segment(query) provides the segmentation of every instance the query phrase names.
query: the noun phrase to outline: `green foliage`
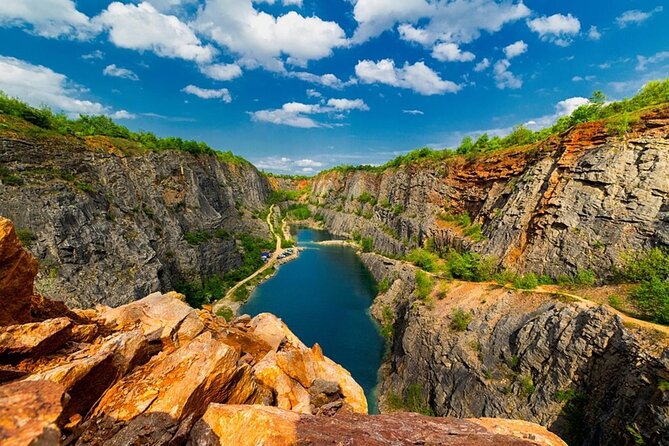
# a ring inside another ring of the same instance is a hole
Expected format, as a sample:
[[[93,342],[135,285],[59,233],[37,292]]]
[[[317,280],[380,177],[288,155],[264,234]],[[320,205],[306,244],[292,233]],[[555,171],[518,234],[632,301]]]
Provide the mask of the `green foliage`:
[[[386,402],[390,411],[404,411],[418,413],[427,416],[435,416],[434,412],[423,395],[423,390],[421,384],[414,383],[407,388],[405,396],[403,397],[394,393],[390,393],[387,398]]]
[[[616,273],[621,280],[639,284],[632,291],[631,296],[639,310],[647,317],[655,322],[663,324],[669,324],[669,252],[660,248],[654,248],[649,250],[632,253],[625,257],[622,269]]]
[[[393,335],[394,314],[392,310],[389,306],[385,305],[382,308],[382,315],[381,334],[387,339],[391,339]]]
[[[461,332],[465,331],[472,321],[473,317],[471,313],[466,311],[461,308],[456,308],[451,315],[450,330],[457,332]]]
[[[669,392],[669,382],[664,380],[660,380],[657,387],[661,392]]]
[[[193,232],[188,232],[184,234],[184,238],[189,244],[193,246],[197,246],[210,240],[212,237],[210,233],[206,231],[195,231]]]
[[[30,230],[26,229],[20,229],[16,228],[16,233],[21,243],[25,248],[29,248],[32,246],[33,242],[37,240],[37,238]]]
[[[91,193],[95,190],[93,186],[89,183],[85,182],[77,182],[76,185],[77,189],[87,193]]]
[[[0,167],[0,180],[4,185],[9,186],[20,186],[24,184],[24,180],[20,177],[13,173],[9,170],[3,167]]]
[[[448,276],[457,279],[479,282],[487,281],[492,279],[497,270],[498,261],[496,257],[489,256],[481,257],[478,253],[464,252],[461,253],[455,250],[449,250],[444,257],[446,263],[445,268]]]
[[[250,291],[248,287],[246,286],[241,286],[235,290],[232,294],[231,298],[234,302],[238,302],[243,303],[247,301],[250,296]]]
[[[419,299],[424,301],[428,299],[434,287],[434,279],[426,272],[421,270],[417,270],[415,274],[416,288],[416,295]]]
[[[283,202],[288,201],[295,201],[299,199],[304,193],[303,191],[295,190],[288,190],[280,189],[278,190],[273,190],[269,198],[269,203],[274,204]]]
[[[288,207],[287,214],[291,219],[299,221],[305,220],[311,217],[312,214],[307,205],[303,204],[293,204]]]
[[[628,433],[629,433],[636,446],[643,446],[646,444],[643,438],[643,437],[637,428],[629,424],[625,426]]]
[[[234,315],[233,311],[229,308],[224,306],[219,309],[216,313],[216,315],[223,318],[227,321],[230,322],[234,316]]]
[[[403,213],[404,211],[404,206],[400,204],[396,204],[398,205],[393,206],[392,211],[395,215],[399,215]]]
[[[587,270],[579,270],[574,278],[574,282],[576,285],[587,286],[592,286],[596,283],[596,278],[594,272]]]
[[[662,324],[669,325],[669,280],[657,277],[653,277],[648,280],[644,281],[633,290],[631,296],[635,301],[636,305],[644,314],[655,322]]]
[[[237,164],[249,164],[246,160],[229,152],[219,152],[209,147],[206,143],[170,137],[160,138],[149,132],[132,132],[127,128],[116,123],[107,116],[90,116],[82,115],[77,119],[71,119],[63,114],[56,114],[46,107],[39,109],[33,108],[17,99],[9,97],[0,90],[0,115],[11,116],[22,119],[38,127],[60,135],[80,137],[97,136],[102,136],[130,141],[137,144],[140,148],[153,151],[170,150],[183,151],[194,154],[204,154],[217,156],[221,161]]]
[[[537,287],[539,283],[537,276],[533,273],[529,273],[524,275],[519,275],[515,277],[512,283],[514,288],[518,289],[527,290],[531,290]]]
[[[622,280],[632,283],[639,283],[654,277],[665,278],[669,278],[669,251],[657,247],[649,250],[633,252],[624,256],[622,268],[617,272],[617,276]]]
[[[386,277],[386,278],[382,279],[377,285],[377,289],[378,293],[386,293],[389,289],[392,284],[392,283],[390,279]]]
[[[238,239],[243,251],[243,261],[241,266],[222,275],[208,278],[204,280],[198,280],[189,282],[183,281],[179,281],[173,285],[175,290],[185,295],[188,303],[195,308],[201,308],[202,305],[210,303],[223,297],[229,289],[239,282],[252,274],[263,265],[261,257],[262,252],[274,249],[274,242],[254,237],[247,234],[240,234]],[[239,291],[238,299],[245,291]],[[209,233],[205,232],[210,237]]]
[[[430,272],[434,272],[436,268],[439,259],[437,255],[430,252],[422,248],[418,248],[413,250],[406,256],[406,260],[412,263],[418,267],[426,271]]]
[[[518,377],[518,381],[521,387],[521,395],[524,397],[528,397],[534,393],[536,389],[535,385],[534,385],[532,377],[528,375],[522,375]]]
[[[362,203],[369,203],[373,205],[377,204],[376,203],[376,199],[369,193],[365,191],[357,198],[358,201]]]
[[[364,237],[360,239],[360,243],[362,247],[362,251],[365,252],[371,252],[373,249],[374,241],[372,237]]]
[[[462,229],[463,235],[475,241],[482,241],[484,238],[480,224],[473,224],[471,218],[467,212],[459,214],[451,214],[443,211],[438,217],[440,220],[454,224]]]

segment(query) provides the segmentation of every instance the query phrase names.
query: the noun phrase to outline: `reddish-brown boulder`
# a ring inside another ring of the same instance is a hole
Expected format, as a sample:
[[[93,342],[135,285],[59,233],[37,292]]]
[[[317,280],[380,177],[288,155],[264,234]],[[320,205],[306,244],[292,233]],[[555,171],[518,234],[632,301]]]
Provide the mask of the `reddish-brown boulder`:
[[[272,407],[258,406],[237,406],[212,404],[191,431],[190,446],[214,446],[224,445],[247,446],[288,446],[298,444],[317,446],[343,445],[352,446],[413,446],[418,444],[441,446],[567,446],[562,440],[542,427],[521,421],[497,420],[463,420],[451,418],[436,418],[407,413],[373,416],[348,413],[330,417],[322,417],[300,414]]]
[[[0,386],[0,443],[4,446],[47,446],[60,444],[60,432],[55,422],[61,414],[64,391],[63,387],[58,384],[48,381],[34,381],[32,382],[17,382]]]
[[[38,271],[39,264],[28,252],[24,250],[12,224],[9,220],[0,217],[0,325],[5,325],[25,323],[31,321],[30,309],[33,292],[33,283]]]

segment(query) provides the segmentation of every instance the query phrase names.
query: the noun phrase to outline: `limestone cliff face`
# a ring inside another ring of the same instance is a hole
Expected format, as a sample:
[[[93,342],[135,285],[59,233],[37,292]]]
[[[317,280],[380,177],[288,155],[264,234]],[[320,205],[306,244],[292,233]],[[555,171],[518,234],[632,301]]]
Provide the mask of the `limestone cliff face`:
[[[314,180],[311,199],[325,219],[328,228],[339,234],[350,234],[354,231],[373,238],[376,250],[392,254],[401,253],[432,238],[437,246],[463,248],[498,257],[505,264],[518,270],[557,275],[588,268],[598,273],[607,273],[625,251],[659,245],[669,245],[669,107],[652,111],[645,115],[625,138],[610,135],[601,123],[584,124],[534,147],[499,152],[469,161],[461,157],[439,162],[432,161],[374,172],[358,171],[325,173]],[[474,224],[481,224],[483,239],[477,242],[464,235],[457,225],[439,218],[440,214],[456,215],[467,213]],[[363,203],[359,199],[365,192],[374,199]]]
[[[382,418],[366,416],[367,402],[362,389],[346,370],[326,357],[318,345],[308,348],[275,316],[268,314],[238,318],[230,323],[205,311],[191,309],[176,293],[150,295],[145,298],[113,309],[105,306],[77,311],[33,295],[32,284],[36,272],[35,261],[21,249],[16,233],[8,220],[0,218],[0,316],[0,443],[7,446],[118,445],[182,446],[187,445],[272,446],[300,444],[323,445],[342,443],[353,445],[490,445],[565,446],[559,438],[536,425],[505,420],[476,420],[428,419],[407,414]]]
[[[363,260],[377,279],[391,278],[391,288],[376,299],[372,313],[382,323],[393,323],[391,352],[382,370],[380,390],[382,407],[390,396],[404,394],[410,386],[419,386],[426,400],[437,415],[464,417],[504,417],[531,421],[547,427],[574,445],[635,445],[633,432],[638,432],[647,444],[669,445],[669,392],[663,384],[669,376],[669,348],[666,337],[626,326],[619,318],[602,307],[576,302],[566,302],[548,294],[525,293],[485,284],[452,282],[432,307],[413,297],[415,270],[411,266],[373,254],[363,254]],[[450,325],[456,308],[472,313],[472,320],[464,331],[458,333]],[[388,321],[389,308],[394,320]]]
[[[124,154],[107,139],[91,138],[84,141],[71,138],[44,140],[20,140],[0,138],[0,167],[22,181],[0,183],[0,215],[12,219],[32,240],[29,247],[42,266],[37,288],[50,296],[76,306],[90,306],[100,303],[114,306],[130,302],[156,291],[170,291],[176,279],[190,280],[222,273],[238,266],[242,260],[234,238],[236,232],[270,238],[266,224],[252,215],[263,208],[271,189],[265,177],[249,164],[223,162],[215,157],[171,151],[159,153]],[[184,235],[207,230],[213,237],[194,246],[188,243]]]

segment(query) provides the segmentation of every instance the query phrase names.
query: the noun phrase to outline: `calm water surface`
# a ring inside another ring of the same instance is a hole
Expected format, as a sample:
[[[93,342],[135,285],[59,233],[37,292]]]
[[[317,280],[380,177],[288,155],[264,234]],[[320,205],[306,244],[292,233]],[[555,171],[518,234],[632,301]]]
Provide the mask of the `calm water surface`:
[[[384,350],[384,340],[368,312],[376,293],[375,281],[351,247],[319,245],[314,242],[332,239],[327,231],[299,228],[297,234],[298,246],[306,248],[296,260],[282,266],[274,277],[256,288],[249,301],[241,310],[241,314],[247,313],[253,316],[266,311],[279,316],[308,347],[318,342],[326,355],[346,368],[365,391],[371,413],[378,412],[374,392],[377,382],[377,373],[381,363]]]

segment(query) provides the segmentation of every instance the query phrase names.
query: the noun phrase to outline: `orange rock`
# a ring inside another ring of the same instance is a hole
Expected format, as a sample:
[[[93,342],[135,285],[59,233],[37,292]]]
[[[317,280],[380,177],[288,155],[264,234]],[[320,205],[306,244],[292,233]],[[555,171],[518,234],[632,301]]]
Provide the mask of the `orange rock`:
[[[225,402],[231,393],[229,387],[237,372],[238,351],[215,340],[211,333],[204,333],[191,342],[171,353],[162,352],[150,360],[146,365],[139,368],[110,388],[104,395],[94,411],[94,417],[106,416],[119,420],[128,421],[142,414],[150,412],[166,414],[176,420],[180,420],[191,414],[202,414],[210,402]]]
[[[58,384],[47,381],[35,381],[33,382],[17,382],[0,386],[0,443],[4,446],[20,446],[33,445],[47,446],[60,444],[60,432],[55,422],[61,414],[62,408],[61,402],[65,390]]]
[[[227,445],[244,446],[291,446],[297,444],[297,433],[296,428],[300,418],[298,414],[272,407],[260,406],[240,406],[211,404],[201,420],[194,427],[190,435],[191,444],[201,446]]]
[[[375,416],[356,414],[345,414],[330,418],[296,414],[276,408],[260,406],[239,406],[211,404],[199,422],[192,428],[189,444],[200,446],[228,445],[243,446],[285,446],[299,444],[314,446],[348,445],[353,446],[412,446],[418,444],[437,446],[567,446],[564,442],[544,428],[528,423],[505,420],[495,420],[489,424],[487,419],[480,423],[475,420],[460,420],[452,418],[436,418],[407,413]]]
[[[33,292],[33,283],[38,271],[38,263],[28,252],[23,249],[10,220],[0,217],[0,325],[7,325],[31,322],[30,303]]]
[[[39,355],[53,352],[59,349],[71,336],[72,321],[67,318],[58,318],[40,322],[0,327],[0,355]]]

